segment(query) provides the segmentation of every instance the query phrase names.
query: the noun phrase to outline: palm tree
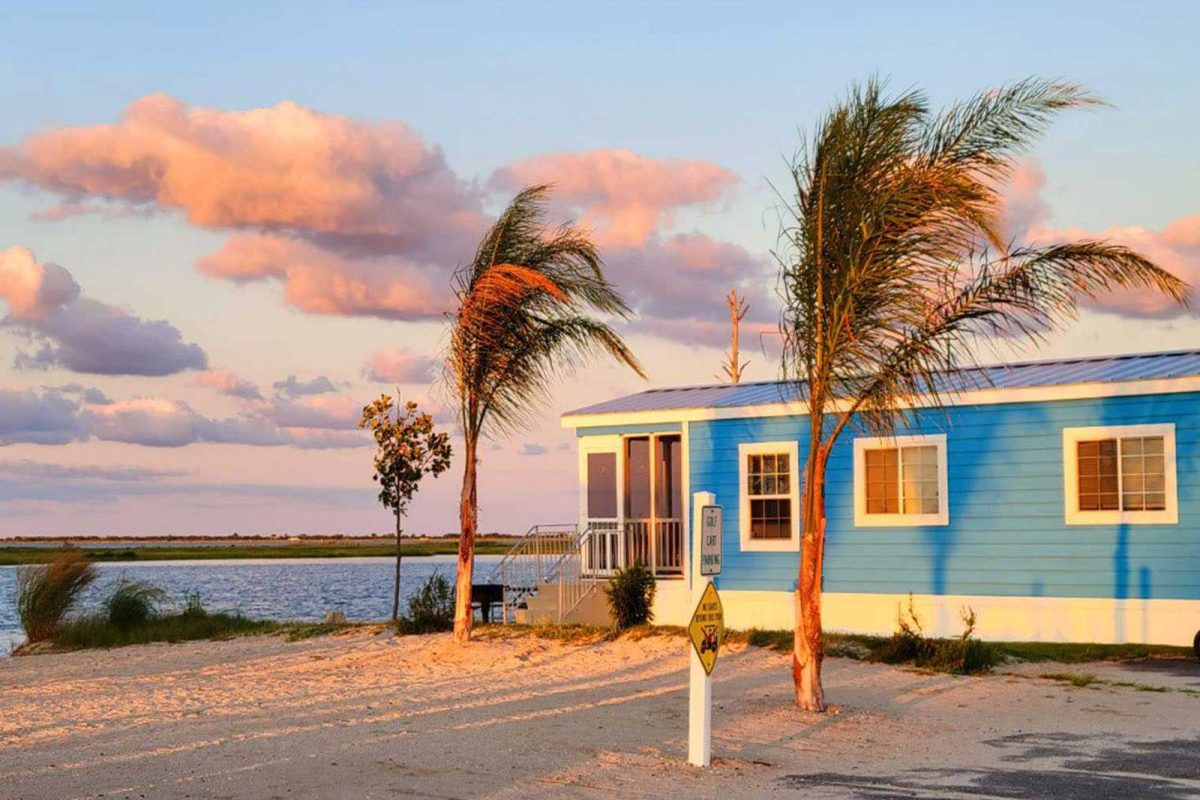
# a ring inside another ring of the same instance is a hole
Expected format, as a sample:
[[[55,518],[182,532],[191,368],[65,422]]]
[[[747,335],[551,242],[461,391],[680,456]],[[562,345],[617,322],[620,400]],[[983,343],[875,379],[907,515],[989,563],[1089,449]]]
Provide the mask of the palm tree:
[[[460,503],[460,523],[454,632],[459,643],[469,640],[472,622],[471,594],[477,521],[477,490],[478,443],[483,433],[510,433],[530,426],[556,378],[572,373],[594,356],[607,354],[644,377],[641,366],[619,335],[592,314],[626,319],[631,312],[619,293],[604,277],[600,255],[584,231],[568,225],[551,229],[544,220],[548,186],[535,186],[519,192],[483,239],[473,260],[458,271],[454,280],[458,306],[453,318],[447,377],[457,394],[464,445],[464,469]]]
[[[823,118],[811,141],[792,162],[793,196],[787,202],[776,258],[781,267],[783,375],[795,384],[808,408],[810,441],[804,473],[801,557],[798,570],[793,658],[796,703],[806,710],[823,711],[821,593],[825,523],[825,469],[834,444],[849,423],[887,436],[907,407],[938,406],[948,391],[945,372],[977,364],[971,346],[994,336],[1007,343],[1035,341],[1077,312],[1079,302],[1122,286],[1157,291],[1185,305],[1188,286],[1129,248],[1088,240],[1041,246],[1017,246],[1003,240],[998,223],[998,197],[1018,157],[1058,111],[1099,102],[1077,86],[1030,79],[973,97],[934,115],[920,90],[887,99],[877,80],[855,88]]]

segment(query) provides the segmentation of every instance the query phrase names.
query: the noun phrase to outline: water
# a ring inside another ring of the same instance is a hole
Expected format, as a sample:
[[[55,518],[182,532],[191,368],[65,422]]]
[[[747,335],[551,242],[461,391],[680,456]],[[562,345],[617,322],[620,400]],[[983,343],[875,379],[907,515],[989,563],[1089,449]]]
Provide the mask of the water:
[[[394,560],[386,557],[320,559],[253,559],[143,562],[135,563],[97,563],[98,578],[82,597],[78,610],[84,613],[98,609],[117,583],[124,580],[148,583],[165,590],[169,607],[181,608],[190,592],[198,593],[205,608],[214,612],[237,612],[252,618],[288,620],[321,620],[329,610],[342,611],[349,620],[380,620],[390,616]],[[16,567],[0,566],[0,656],[6,656],[24,637],[16,613]],[[437,570],[453,582],[456,556],[406,557],[402,563],[402,602]],[[488,583],[492,570],[502,557],[493,555],[476,558],[475,583]]]

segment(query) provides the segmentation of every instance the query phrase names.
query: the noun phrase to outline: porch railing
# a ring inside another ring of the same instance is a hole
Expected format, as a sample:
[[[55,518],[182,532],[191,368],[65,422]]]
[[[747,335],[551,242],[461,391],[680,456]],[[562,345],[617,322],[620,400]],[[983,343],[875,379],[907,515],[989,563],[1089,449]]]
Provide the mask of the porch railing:
[[[679,575],[683,573],[684,543],[682,519],[629,519],[622,521],[593,521],[589,527],[590,535],[583,545],[583,573],[594,576],[612,575],[618,568],[635,564],[645,565],[658,575]]]

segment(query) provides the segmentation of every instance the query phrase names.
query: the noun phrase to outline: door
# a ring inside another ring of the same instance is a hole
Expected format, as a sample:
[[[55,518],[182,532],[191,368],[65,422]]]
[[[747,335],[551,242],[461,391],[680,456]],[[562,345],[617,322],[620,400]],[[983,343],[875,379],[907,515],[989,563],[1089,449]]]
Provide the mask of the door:
[[[585,450],[581,453],[583,478],[582,507],[583,526],[593,532],[584,542],[582,567],[585,573],[606,574],[613,572],[619,562],[618,529],[619,525],[618,466],[618,453],[615,446],[610,449]]]

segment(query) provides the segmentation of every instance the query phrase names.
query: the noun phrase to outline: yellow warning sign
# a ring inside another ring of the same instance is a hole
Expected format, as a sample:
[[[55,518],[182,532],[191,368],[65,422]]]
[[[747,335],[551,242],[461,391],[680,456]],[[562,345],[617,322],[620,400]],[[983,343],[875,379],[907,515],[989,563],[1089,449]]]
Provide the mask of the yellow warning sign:
[[[714,585],[709,582],[705,589],[688,626],[689,637],[706,673],[711,675],[724,635],[723,607]]]

